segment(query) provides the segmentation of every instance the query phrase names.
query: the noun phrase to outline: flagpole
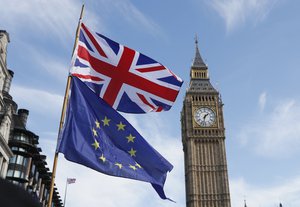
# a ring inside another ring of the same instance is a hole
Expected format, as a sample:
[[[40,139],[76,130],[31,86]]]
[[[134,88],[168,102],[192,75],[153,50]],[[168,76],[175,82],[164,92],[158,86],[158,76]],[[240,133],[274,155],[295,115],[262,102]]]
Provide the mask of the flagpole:
[[[63,207],[65,207],[66,199],[67,190],[68,184],[68,177],[66,181],[65,191],[64,200]]]
[[[65,116],[66,108],[68,100],[68,96],[70,87],[71,80],[71,76],[69,74],[67,81],[67,83],[65,93],[61,115],[59,128],[59,132],[60,132],[63,126],[63,124]],[[52,199],[53,195],[55,178],[56,174],[57,163],[58,159],[58,152],[55,152],[53,165],[51,181],[50,192],[49,196],[48,207],[51,207],[52,203]],[[82,7],[79,20],[78,22],[78,26],[76,32],[76,37],[74,43],[72,55],[73,56],[74,51],[79,38],[80,26],[83,15],[84,9],[84,5],[83,3]]]

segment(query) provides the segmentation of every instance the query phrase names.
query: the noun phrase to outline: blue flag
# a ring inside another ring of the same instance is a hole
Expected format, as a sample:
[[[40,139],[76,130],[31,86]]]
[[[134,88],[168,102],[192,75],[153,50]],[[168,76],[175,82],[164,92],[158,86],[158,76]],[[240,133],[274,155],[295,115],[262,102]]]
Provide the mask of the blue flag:
[[[67,160],[78,163],[108,175],[139,180],[151,183],[156,191],[162,199],[167,199],[163,190],[164,185],[167,173],[172,170],[173,166],[153,148],[145,140],[126,119],[99,97],[82,82],[76,77],[72,77],[71,90],[64,126],[59,136],[57,151],[63,153]]]

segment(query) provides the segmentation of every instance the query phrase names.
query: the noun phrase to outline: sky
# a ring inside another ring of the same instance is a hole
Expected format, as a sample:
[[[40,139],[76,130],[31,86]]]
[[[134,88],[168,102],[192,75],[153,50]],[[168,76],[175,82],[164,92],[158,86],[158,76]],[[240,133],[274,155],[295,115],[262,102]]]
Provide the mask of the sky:
[[[185,92],[189,84],[189,71],[195,52],[194,38],[197,33],[201,56],[208,65],[211,83],[220,91],[224,104],[224,114],[226,133],[226,147],[231,198],[232,207],[242,207],[246,198],[248,207],[277,207],[281,201],[284,207],[300,207],[300,96],[299,92],[300,62],[300,1],[288,0],[198,0],[174,1],[100,0],[96,1],[86,0],[85,5],[84,22],[92,29],[122,44],[137,50],[164,64],[185,81],[171,111],[144,115],[135,115],[123,114],[146,139],[155,148],[174,165],[174,169],[169,173],[165,185],[165,193],[177,203],[161,200],[148,183],[107,176],[68,161],[60,153],[56,177],[56,184],[61,197],[64,197],[66,178],[73,177],[77,179],[75,184],[69,185],[66,205],[74,207],[86,206],[93,207],[99,206],[112,207],[122,206],[137,207],[143,206],[154,207],[185,207],[184,167],[181,134],[180,113]],[[11,0],[0,0],[0,29],[8,31],[10,38],[7,61],[8,67],[15,72],[10,92],[20,108],[29,109],[29,114],[27,128],[40,136],[39,145],[47,156],[48,168],[52,168],[62,104],[77,24],[82,4],[81,0],[29,0],[25,1]]]

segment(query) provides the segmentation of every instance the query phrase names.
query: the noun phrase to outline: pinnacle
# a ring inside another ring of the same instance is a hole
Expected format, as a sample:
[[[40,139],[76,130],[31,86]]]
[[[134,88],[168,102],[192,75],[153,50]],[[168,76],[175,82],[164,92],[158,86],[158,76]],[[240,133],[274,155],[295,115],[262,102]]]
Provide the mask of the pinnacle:
[[[207,67],[202,58],[199,51],[198,44],[198,39],[196,34],[195,41],[196,49],[195,53],[195,57],[193,61],[192,67],[198,67],[202,68],[205,67],[205,68]]]

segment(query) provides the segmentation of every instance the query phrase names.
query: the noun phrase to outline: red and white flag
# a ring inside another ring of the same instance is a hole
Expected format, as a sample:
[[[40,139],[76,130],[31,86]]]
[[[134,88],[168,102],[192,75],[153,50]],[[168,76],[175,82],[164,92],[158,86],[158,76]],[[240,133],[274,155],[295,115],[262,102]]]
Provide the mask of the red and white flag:
[[[77,178],[67,178],[67,182],[68,184],[72,184],[75,183],[76,179]]]
[[[99,96],[103,99],[116,110],[128,113],[141,113],[166,111],[170,109],[174,102],[178,94],[183,81],[170,70],[158,62],[147,56],[134,50],[120,44],[98,33],[94,32],[81,23],[79,40],[73,56],[72,67],[70,73],[79,78],[84,82]]]

